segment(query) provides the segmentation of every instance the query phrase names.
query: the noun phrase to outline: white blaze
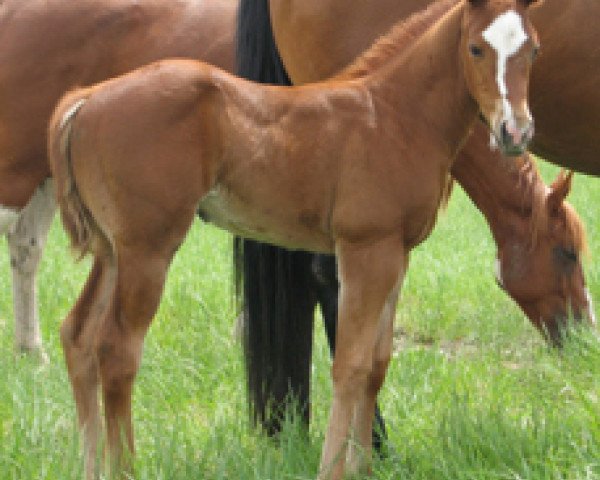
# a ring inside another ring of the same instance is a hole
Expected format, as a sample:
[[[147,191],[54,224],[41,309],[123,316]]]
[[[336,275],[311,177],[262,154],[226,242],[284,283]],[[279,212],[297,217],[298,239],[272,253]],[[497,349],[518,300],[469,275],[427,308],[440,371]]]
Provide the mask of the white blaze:
[[[508,100],[508,93],[506,83],[506,67],[508,59],[518,51],[528,38],[523,27],[521,18],[514,10],[509,10],[500,15],[483,31],[482,35],[484,39],[497,53],[497,66],[496,79],[500,95],[502,99],[505,120],[514,122],[512,108]]]

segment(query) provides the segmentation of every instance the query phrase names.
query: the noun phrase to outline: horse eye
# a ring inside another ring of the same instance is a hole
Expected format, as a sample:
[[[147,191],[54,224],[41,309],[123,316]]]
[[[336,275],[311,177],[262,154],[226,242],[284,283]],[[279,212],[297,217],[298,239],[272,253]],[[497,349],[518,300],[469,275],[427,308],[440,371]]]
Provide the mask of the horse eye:
[[[469,46],[469,50],[471,54],[475,57],[479,58],[483,57],[483,55],[484,53],[482,48],[476,45],[473,44]]]
[[[562,248],[561,251],[565,258],[573,262],[577,262],[578,258],[577,252],[574,249],[570,248]]]

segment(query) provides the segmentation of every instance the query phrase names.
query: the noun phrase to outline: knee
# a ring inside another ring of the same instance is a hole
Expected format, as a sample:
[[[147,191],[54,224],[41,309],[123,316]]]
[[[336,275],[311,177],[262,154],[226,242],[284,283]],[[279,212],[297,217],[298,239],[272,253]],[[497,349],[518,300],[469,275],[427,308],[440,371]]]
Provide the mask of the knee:
[[[33,236],[17,240],[11,238],[10,245],[10,262],[12,270],[25,274],[32,274],[36,272],[41,258],[43,247],[38,238]]]
[[[374,359],[368,358],[356,359],[352,361],[334,363],[332,370],[332,375],[335,388],[342,392],[366,391],[374,395],[378,393],[384,381],[389,363],[391,357],[387,357]]]
[[[332,369],[332,376],[334,387],[340,394],[353,394],[366,386],[372,373],[372,363],[368,361],[360,359],[354,359],[349,361],[343,361],[335,360]]]

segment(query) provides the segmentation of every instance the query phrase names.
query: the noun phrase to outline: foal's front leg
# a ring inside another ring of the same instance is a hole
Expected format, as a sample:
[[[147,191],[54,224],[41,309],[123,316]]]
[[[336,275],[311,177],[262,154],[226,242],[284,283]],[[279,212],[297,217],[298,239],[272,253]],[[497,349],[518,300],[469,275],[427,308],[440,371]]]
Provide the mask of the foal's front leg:
[[[372,429],[377,403],[377,395],[383,383],[392,352],[393,340],[393,327],[399,291],[404,274],[406,270],[404,265],[396,285],[389,294],[380,316],[376,343],[373,358],[372,370],[367,382],[363,396],[358,401],[355,410],[352,426],[356,440],[350,443],[347,458],[347,471],[354,474],[360,473],[362,464],[366,465],[366,469],[370,469],[371,453],[371,447],[373,438]]]
[[[314,280],[313,280],[318,302],[320,306],[322,314],[326,335],[332,358],[335,352],[338,306],[339,286],[335,256],[331,255],[315,254],[313,257],[312,267]],[[375,451],[382,457],[386,456],[385,449],[385,443],[387,440],[387,434],[384,420],[378,404],[376,403],[375,408],[372,435],[372,444]]]
[[[365,470],[369,468],[371,449],[371,434],[373,414],[376,396],[383,381],[388,359],[381,358],[378,351],[388,344],[382,341],[384,335],[389,335],[390,325],[380,323],[390,315],[382,315],[387,305],[395,304],[395,292],[404,262],[404,252],[401,239],[394,235],[374,242],[358,244],[344,241],[337,242],[337,250],[340,286],[339,318],[336,349],[332,371],[334,391],[329,423],[322,454],[319,479],[337,480],[342,479],[351,422],[357,426],[358,441],[364,457]]]

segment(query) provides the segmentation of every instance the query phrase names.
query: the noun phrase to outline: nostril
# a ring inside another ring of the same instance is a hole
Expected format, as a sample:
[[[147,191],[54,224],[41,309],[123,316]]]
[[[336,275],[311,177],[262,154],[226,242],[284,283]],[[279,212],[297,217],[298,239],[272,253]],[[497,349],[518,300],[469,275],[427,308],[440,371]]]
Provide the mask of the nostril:
[[[501,128],[500,132],[502,141],[505,145],[521,146],[529,142],[533,136],[533,123],[529,123],[522,128],[519,127],[515,124],[509,121],[506,121],[501,123]]]
[[[502,141],[505,145],[506,144],[511,141],[511,137],[508,131],[507,126],[507,122],[502,122],[501,127],[501,135]]]

